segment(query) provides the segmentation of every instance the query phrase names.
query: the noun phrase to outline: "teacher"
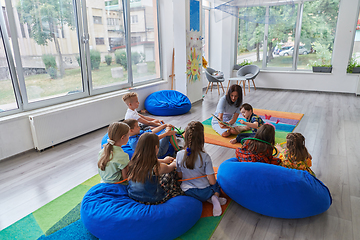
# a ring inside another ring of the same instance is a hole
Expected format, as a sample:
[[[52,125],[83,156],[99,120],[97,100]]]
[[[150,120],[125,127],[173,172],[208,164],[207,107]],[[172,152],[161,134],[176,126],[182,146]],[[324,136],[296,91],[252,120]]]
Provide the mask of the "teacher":
[[[216,111],[214,115],[224,122],[234,127],[237,126],[236,121],[240,113],[240,107],[242,103],[242,89],[240,85],[234,84],[229,89],[227,94],[221,97],[217,105]],[[213,116],[212,121],[212,128],[220,135],[224,137],[228,137],[232,134],[238,134],[238,131],[224,124],[220,123]]]

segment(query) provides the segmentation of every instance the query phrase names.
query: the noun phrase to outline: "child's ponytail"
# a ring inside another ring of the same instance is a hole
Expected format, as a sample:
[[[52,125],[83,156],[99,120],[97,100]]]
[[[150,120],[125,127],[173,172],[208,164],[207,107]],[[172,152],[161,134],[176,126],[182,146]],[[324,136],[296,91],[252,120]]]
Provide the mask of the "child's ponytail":
[[[184,159],[183,166],[189,169],[194,169],[196,160],[198,155],[200,155],[201,163],[202,165],[202,158],[200,154],[200,152],[204,152],[203,148],[204,146],[204,127],[201,122],[195,121],[191,121],[188,125],[185,131],[185,145],[186,149]]]
[[[304,136],[300,133],[289,133],[286,138],[287,142],[286,146],[289,152],[289,160],[294,162],[305,161],[305,160],[308,156],[309,155],[306,147],[305,146],[305,140]]]
[[[130,127],[126,124],[121,122],[114,122],[109,126],[108,131],[108,137],[109,137],[106,144],[104,145],[104,149],[102,154],[98,162],[98,168],[104,171],[108,162],[112,160],[113,147],[116,142],[129,132]]]

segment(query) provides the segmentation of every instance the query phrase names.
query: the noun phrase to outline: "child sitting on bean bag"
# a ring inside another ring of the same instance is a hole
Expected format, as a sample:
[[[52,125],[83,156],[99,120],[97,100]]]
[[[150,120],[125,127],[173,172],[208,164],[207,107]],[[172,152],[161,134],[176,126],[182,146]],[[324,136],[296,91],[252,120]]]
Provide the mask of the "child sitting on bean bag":
[[[254,139],[244,139],[243,146],[236,150],[236,155],[237,159],[241,162],[260,162],[273,164],[278,166],[282,161],[278,158],[273,157],[273,153],[275,141],[275,128],[271,125],[265,124],[258,129]]]
[[[159,149],[159,138],[156,134],[147,132],[141,135],[133,156],[129,164],[129,168],[128,179],[129,183],[128,188],[128,193],[129,197],[141,203],[150,205],[163,203],[173,197],[184,194],[182,193],[175,170],[176,164],[173,157],[167,157],[163,160],[169,164],[169,165],[158,160],[157,156]]]
[[[286,137],[286,148],[282,148],[278,143],[276,147],[280,153],[279,157],[282,161],[280,165],[284,167],[289,168],[308,171],[311,174],[316,177],[314,172],[311,169],[312,164],[311,159],[312,161],[312,156],[308,152],[305,146],[305,140],[304,136],[300,133],[289,133]]]
[[[101,182],[106,183],[115,183],[123,180],[127,178],[127,166],[129,162],[129,155],[125,153],[121,147],[122,145],[126,144],[129,138],[129,127],[127,124],[119,122],[114,122],[109,126],[108,131],[108,137],[107,144],[105,144],[103,149],[99,152],[98,161],[98,171],[101,178]]]

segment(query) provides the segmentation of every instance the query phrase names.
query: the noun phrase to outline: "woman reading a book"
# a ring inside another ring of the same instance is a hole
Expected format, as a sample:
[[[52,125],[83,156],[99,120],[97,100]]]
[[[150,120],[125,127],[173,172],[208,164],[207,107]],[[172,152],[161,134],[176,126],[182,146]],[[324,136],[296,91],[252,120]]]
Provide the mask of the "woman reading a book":
[[[240,113],[240,107],[242,103],[242,90],[241,86],[234,84],[229,89],[227,94],[221,97],[217,105],[216,111],[212,119],[212,128],[220,135],[224,137],[228,137],[232,134],[238,134],[237,130],[233,127],[237,126],[236,121]]]

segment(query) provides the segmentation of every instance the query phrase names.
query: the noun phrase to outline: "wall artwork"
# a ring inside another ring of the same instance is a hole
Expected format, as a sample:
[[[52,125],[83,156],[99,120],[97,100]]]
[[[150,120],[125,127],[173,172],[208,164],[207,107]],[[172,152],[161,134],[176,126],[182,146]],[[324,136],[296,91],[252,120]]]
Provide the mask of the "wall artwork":
[[[186,70],[187,78],[189,83],[193,83],[200,80],[201,71],[202,67],[202,39],[200,29],[200,0],[190,0],[190,30],[187,30],[186,34],[187,38],[187,44],[186,48],[187,58],[187,72]]]

